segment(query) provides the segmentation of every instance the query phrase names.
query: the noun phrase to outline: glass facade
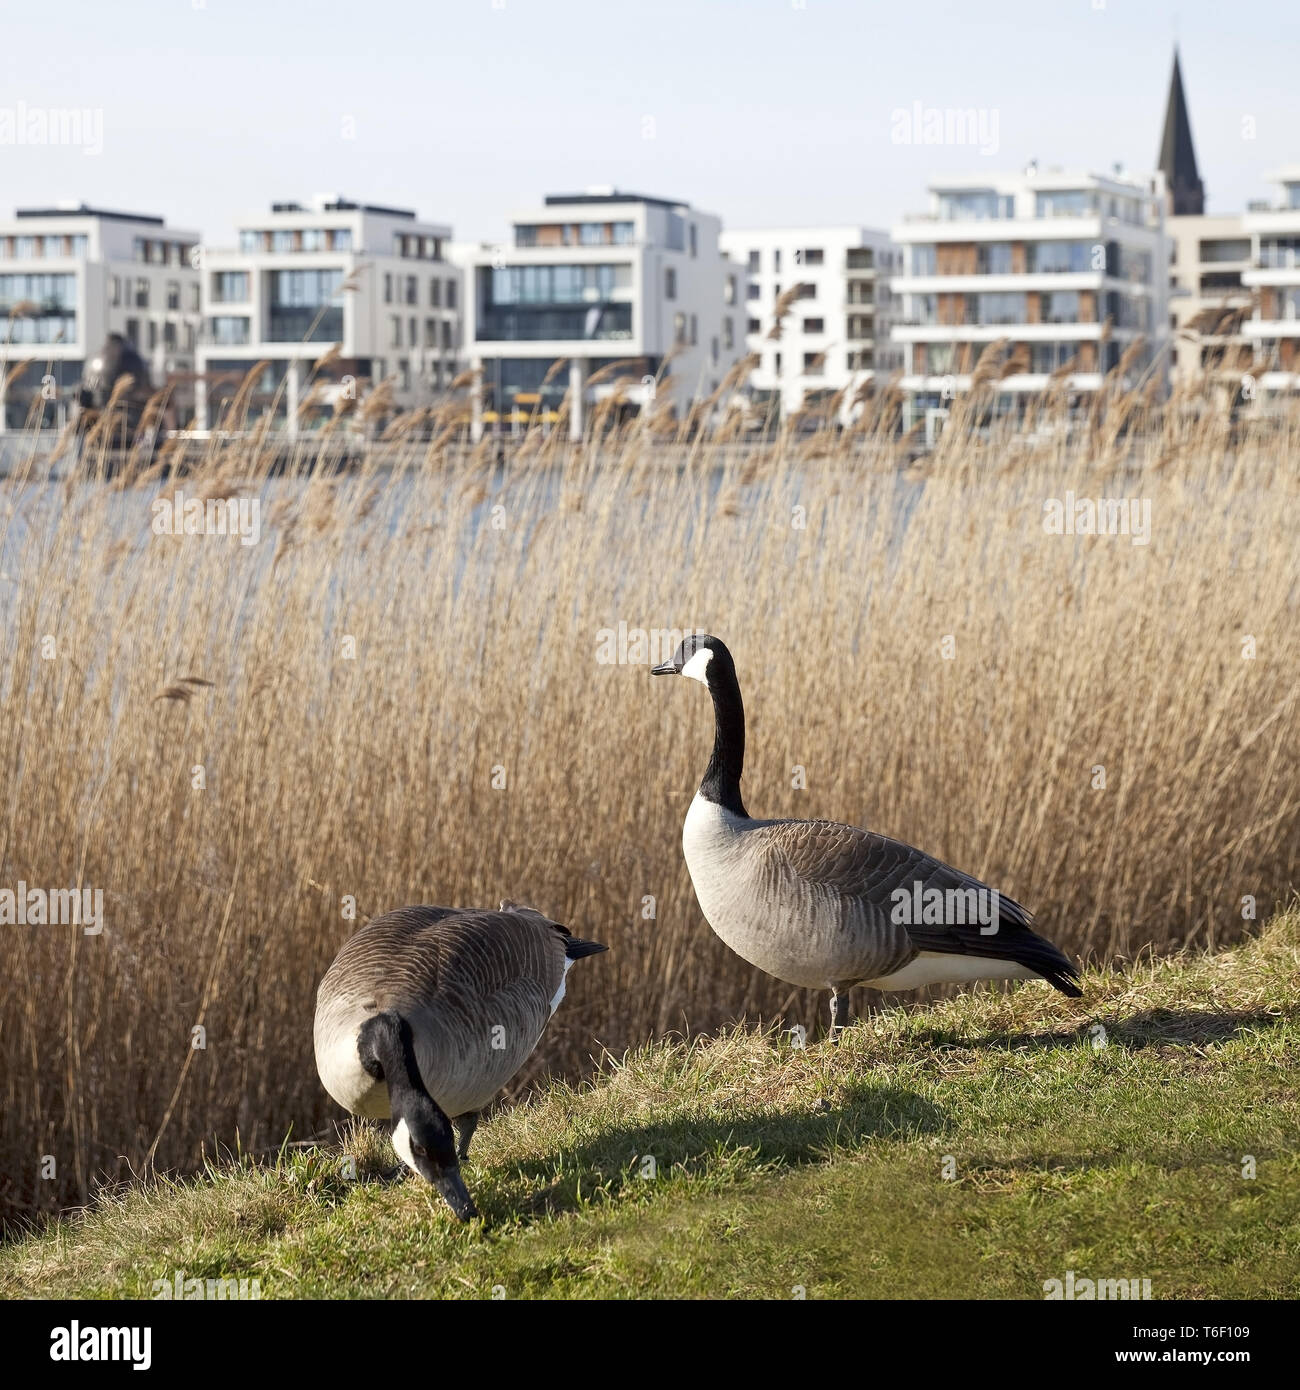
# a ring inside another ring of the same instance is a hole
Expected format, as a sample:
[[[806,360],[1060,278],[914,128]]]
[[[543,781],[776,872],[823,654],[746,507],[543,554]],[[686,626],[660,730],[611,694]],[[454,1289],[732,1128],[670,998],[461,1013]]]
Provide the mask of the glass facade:
[[[249,273],[242,271],[223,271],[214,273],[212,279],[212,297],[215,303],[247,303],[249,298]]]
[[[1080,273],[1093,270],[1093,243],[1081,241],[1047,241],[1028,244],[1026,248],[1026,264],[1029,271],[1035,273]]]
[[[939,215],[942,220],[999,220],[1012,218],[1014,214],[1014,198],[1009,195],[1002,195],[990,190],[969,190],[939,195]]]
[[[333,303],[341,290],[344,272],[340,269],[274,271],[270,275],[270,319],[267,338],[271,342],[338,341],[343,338],[343,305]]]
[[[1081,217],[1093,215],[1098,211],[1098,194],[1089,190],[1056,190],[1036,193],[1035,215],[1040,218],[1065,217]]]
[[[215,344],[224,346],[246,345],[250,340],[250,321],[247,317],[237,316],[217,316],[210,320],[210,339]]]
[[[580,303],[609,298],[615,289],[631,287],[631,267],[626,265],[598,264],[594,265],[575,265],[511,266],[495,268],[491,271],[489,304],[494,305],[521,304],[557,304]]]
[[[598,222],[532,224],[516,224],[514,244],[521,248],[544,246],[576,246],[632,245],[635,237],[635,224],[629,220],[610,223]]]
[[[18,305],[23,307],[23,313],[8,320],[5,331],[9,341],[15,344],[33,344],[72,343],[77,341],[76,278],[73,274],[17,274],[0,274],[0,316],[9,315]]]

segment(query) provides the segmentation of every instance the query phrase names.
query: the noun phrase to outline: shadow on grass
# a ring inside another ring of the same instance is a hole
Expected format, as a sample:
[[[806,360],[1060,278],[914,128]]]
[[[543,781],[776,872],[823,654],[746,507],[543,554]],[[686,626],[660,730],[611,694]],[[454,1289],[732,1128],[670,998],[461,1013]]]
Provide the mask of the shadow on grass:
[[[1295,1011],[1152,1008],[1114,1019],[1102,1016],[1060,1031],[1033,1033],[1002,1031],[971,1037],[955,1029],[923,1028],[908,1035],[910,1044],[957,1049],[992,1049],[1022,1051],[1098,1046],[1101,1036],[1096,1031],[1099,1026],[1104,1030],[1105,1045],[1120,1046],[1132,1050],[1160,1046],[1198,1046],[1225,1042],[1254,1030],[1274,1028],[1297,1017]]]
[[[517,1193],[498,1193],[488,1204],[488,1220],[507,1214],[520,1221],[577,1209],[598,1194],[603,1201],[629,1189],[649,1190],[643,1175],[651,1158],[656,1177],[686,1175],[727,1180],[728,1174],[741,1169],[750,1175],[767,1168],[825,1162],[838,1146],[851,1146],[866,1138],[908,1139],[941,1130],[945,1117],[940,1109],[911,1091],[860,1082],[850,1088],[847,1099],[837,1105],[808,1103],[775,1110],[766,1106],[724,1117],[685,1117],[627,1127],[616,1127],[584,1146],[561,1149],[548,1159],[518,1163],[511,1171],[509,1186],[532,1188],[549,1181],[549,1185],[521,1199]]]

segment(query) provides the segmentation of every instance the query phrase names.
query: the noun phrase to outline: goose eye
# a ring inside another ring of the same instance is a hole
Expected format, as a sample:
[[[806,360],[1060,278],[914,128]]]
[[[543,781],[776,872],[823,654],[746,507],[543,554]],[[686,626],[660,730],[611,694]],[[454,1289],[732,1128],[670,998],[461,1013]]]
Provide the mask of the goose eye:
[[[420,1145],[411,1143],[411,1151],[414,1156],[422,1158],[427,1157],[427,1149]]]

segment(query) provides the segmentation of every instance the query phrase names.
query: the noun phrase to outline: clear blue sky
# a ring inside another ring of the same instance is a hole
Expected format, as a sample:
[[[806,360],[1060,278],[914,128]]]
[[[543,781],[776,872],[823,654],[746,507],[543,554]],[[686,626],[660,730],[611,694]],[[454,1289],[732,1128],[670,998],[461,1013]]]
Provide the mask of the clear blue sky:
[[[904,211],[922,209],[927,174],[1020,167],[1031,156],[1043,164],[1148,170],[1157,152],[1175,31],[1180,43],[1196,148],[1212,211],[1231,211],[1264,194],[1263,172],[1300,158],[1300,5],[1293,0],[897,0],[656,0],[380,0],[62,0],[53,8],[7,0],[0,7],[0,107],[103,109],[103,152],[0,144],[0,210],[70,199],[157,213],[227,245],[236,217],[280,199],[330,192],[411,207],[473,239],[500,236],[507,215],[552,192],[601,183],[689,200],[735,226],[835,222],[887,226]],[[997,120],[997,150],[900,144],[891,139],[893,111],[923,108],[978,108]]]

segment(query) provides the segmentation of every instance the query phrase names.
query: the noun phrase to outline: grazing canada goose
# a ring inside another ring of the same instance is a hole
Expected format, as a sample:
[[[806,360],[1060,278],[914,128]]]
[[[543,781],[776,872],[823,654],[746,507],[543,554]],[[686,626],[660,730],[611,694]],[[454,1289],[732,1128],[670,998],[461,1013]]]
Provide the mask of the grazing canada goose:
[[[976,879],[908,845],[873,832],[825,820],[758,820],[748,816],[740,792],[745,740],[744,708],[732,656],[723,642],[712,636],[687,636],[671,661],[652,667],[652,675],[681,674],[707,686],[716,712],[714,750],[683,827],[684,855],[701,910],[714,932],[745,961],[794,986],[831,989],[831,1038],[848,1022],[849,988],[860,983],[880,990],[912,989],[932,983],[1041,978],[1068,995],[1079,997],[1077,968],[1059,949],[1030,930],[1030,914]]]
[[[499,910],[413,906],[392,911],[368,923],[347,941],[319,985],[314,1028],[315,1059],[322,1083],[335,1100],[354,1115],[393,1119],[392,1143],[402,1162],[436,1186],[458,1218],[466,1221],[478,1214],[459,1172],[481,1110],[526,1061],[565,994],[565,979],[574,960],[606,950],[606,945],[580,939],[533,909],[503,901]],[[453,1143],[452,1120],[459,1131],[459,1146]]]

